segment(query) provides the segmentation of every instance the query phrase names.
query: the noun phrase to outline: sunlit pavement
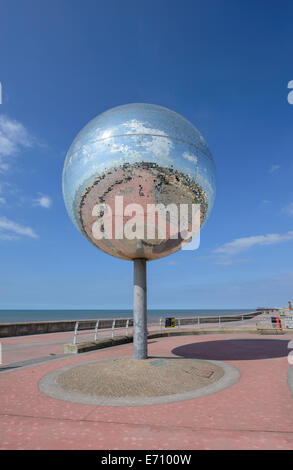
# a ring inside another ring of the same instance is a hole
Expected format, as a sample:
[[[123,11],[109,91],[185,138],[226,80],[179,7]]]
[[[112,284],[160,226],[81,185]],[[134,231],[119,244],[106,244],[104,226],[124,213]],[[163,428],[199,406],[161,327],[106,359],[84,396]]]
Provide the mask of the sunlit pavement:
[[[288,383],[289,359],[288,343],[293,335],[271,336],[244,334],[167,337],[149,341],[149,356],[155,356],[194,357],[221,361],[232,365],[240,371],[241,377],[237,383],[226,389],[210,395],[186,401],[159,405],[128,407],[93,406],[63,401],[48,397],[39,390],[38,383],[43,376],[56,369],[72,364],[109,357],[128,356],[132,355],[132,343],[69,357],[53,357],[62,353],[62,343],[68,338],[67,334],[43,335],[14,338],[7,338],[4,342],[3,361],[5,366],[5,354],[11,367],[0,374],[0,449],[157,449],[293,449],[293,400]],[[24,364],[25,367],[15,366],[14,362],[39,357],[47,358],[46,362],[39,364]],[[17,345],[26,346],[13,349]]]

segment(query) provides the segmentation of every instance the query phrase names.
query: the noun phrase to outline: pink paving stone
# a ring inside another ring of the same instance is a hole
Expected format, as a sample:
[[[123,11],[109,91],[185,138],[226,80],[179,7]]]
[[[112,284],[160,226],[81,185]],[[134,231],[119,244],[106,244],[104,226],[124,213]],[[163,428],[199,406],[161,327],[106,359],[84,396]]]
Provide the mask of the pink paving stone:
[[[73,332],[61,332],[59,333],[54,333],[30,335],[23,336],[5,337],[0,339],[3,346],[15,345],[22,344],[28,344],[58,340],[72,340]]]
[[[156,356],[173,355],[179,358],[186,354],[207,359],[220,360],[233,365],[241,371],[241,379],[231,387],[211,395],[182,402],[141,407],[114,407],[92,406],[52,399],[39,391],[38,382],[47,373],[66,365],[108,357],[114,357],[132,354],[132,345],[128,344],[64,359],[59,359],[43,364],[0,374],[1,393],[0,418],[0,448],[5,449],[157,449],[293,449],[293,402],[287,383],[288,365],[287,354],[287,342],[292,339],[292,335],[262,337],[249,334],[195,336],[187,336],[163,338],[149,341],[149,355]]]
[[[51,344],[53,345],[48,345],[31,347],[23,349],[9,350],[8,351],[4,350],[2,353],[3,359],[3,364],[6,365],[31,359],[39,357],[43,357],[53,355],[59,354],[63,354],[63,345]]]

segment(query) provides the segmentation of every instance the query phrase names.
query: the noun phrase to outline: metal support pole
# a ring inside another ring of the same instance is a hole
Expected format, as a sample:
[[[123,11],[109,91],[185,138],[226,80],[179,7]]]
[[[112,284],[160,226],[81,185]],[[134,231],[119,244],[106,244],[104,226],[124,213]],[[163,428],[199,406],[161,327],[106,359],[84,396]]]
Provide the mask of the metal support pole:
[[[133,320],[133,357],[138,360],[147,358],[147,299],[146,276],[146,259],[134,259],[134,277]]]

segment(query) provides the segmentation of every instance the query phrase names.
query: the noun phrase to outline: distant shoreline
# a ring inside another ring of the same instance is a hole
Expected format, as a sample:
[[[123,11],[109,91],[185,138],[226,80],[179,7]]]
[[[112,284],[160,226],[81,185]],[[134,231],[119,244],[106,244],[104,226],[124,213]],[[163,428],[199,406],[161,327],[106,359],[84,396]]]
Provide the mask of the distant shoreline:
[[[20,310],[16,309],[4,309],[0,311],[0,324],[5,323],[41,322],[45,321],[49,322],[54,321],[71,321],[108,318],[119,318],[132,317],[132,309],[99,309],[95,310],[91,309],[84,310],[76,309],[78,310],[62,309],[63,310],[27,309]],[[148,309],[148,319],[153,320],[163,317],[176,317],[219,316],[236,315],[248,313],[255,311],[255,309]]]

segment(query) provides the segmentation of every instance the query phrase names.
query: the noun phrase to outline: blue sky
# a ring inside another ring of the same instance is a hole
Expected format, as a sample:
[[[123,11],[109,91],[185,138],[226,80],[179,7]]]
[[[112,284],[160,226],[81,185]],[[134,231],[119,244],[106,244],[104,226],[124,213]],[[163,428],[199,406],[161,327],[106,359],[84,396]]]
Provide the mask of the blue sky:
[[[0,81],[2,85],[2,101],[0,114],[0,309],[49,308],[132,308],[132,263],[110,257],[96,249],[75,229],[65,210],[61,189],[61,177],[65,156],[74,137],[89,120],[111,107],[132,102],[144,102],[162,105],[180,113],[194,124],[207,140],[217,165],[218,181],[216,202],[210,218],[202,231],[200,248],[196,251],[184,251],[148,264],[148,308],[253,308],[260,305],[283,305],[293,297],[293,157],[292,150],[293,106],[288,103],[288,84],[293,78],[293,5],[291,1],[150,0],[146,2],[129,0],[1,0],[0,59]]]

